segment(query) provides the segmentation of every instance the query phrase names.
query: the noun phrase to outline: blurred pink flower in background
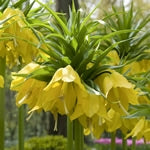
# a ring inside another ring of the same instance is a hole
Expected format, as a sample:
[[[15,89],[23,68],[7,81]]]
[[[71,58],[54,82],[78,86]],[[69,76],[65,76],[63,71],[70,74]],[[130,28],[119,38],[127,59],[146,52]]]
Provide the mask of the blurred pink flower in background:
[[[94,143],[105,144],[110,144],[111,143],[111,139],[109,138],[102,138],[94,141],[96,142]],[[150,142],[145,143],[144,140],[145,139],[139,139],[141,140],[136,140],[136,145],[149,144],[150,144]],[[121,145],[122,143],[122,139],[118,138],[116,138],[116,144]],[[132,139],[127,139],[127,144],[128,146],[132,145]]]

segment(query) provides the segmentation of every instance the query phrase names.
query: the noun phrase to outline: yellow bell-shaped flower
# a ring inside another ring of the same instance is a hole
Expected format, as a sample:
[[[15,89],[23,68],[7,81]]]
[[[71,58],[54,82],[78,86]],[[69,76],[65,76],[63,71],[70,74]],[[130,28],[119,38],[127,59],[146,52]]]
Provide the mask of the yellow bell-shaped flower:
[[[126,135],[126,138],[131,137],[129,136],[136,137],[137,139],[141,139],[143,136],[146,142],[147,140],[147,142],[150,141],[150,121],[145,119],[143,116],[141,119],[140,117],[140,121],[139,119],[133,128],[132,128],[131,132]]]
[[[138,121],[138,119],[136,118],[121,118],[122,123],[122,127],[121,125],[120,129],[124,135],[125,135],[134,128]]]
[[[111,107],[115,110],[121,113],[122,114],[127,114],[128,107],[129,103],[132,104],[138,104],[137,97],[138,94],[136,90],[134,89],[134,85],[129,82],[128,81],[125,77],[117,72],[112,70],[109,70],[109,72],[104,73],[98,77],[95,81],[99,86],[101,90],[105,95]]]
[[[76,103],[76,99],[75,86],[79,86],[77,87],[83,89],[84,87],[82,84],[78,75],[73,69],[73,68],[69,65],[64,68],[61,68],[57,70],[53,76],[51,81],[48,84],[43,90],[43,92],[41,95],[42,99],[42,103],[40,107],[46,111],[56,112],[62,114],[68,114],[72,113]]]
[[[113,132],[120,128],[122,124],[122,122],[120,114],[112,109],[111,108],[108,112],[108,116],[109,120],[106,120],[106,126],[105,124],[106,127],[105,128],[107,132]]]
[[[26,78],[22,77],[16,76],[12,82],[11,85],[11,90],[14,90],[18,92],[16,98],[16,104],[17,106],[21,106],[23,104],[27,104],[31,110],[35,106],[38,101],[38,99],[40,99],[42,91],[46,87],[47,83],[45,82],[34,79],[31,78],[27,80]],[[31,64],[26,65],[23,69],[18,72],[18,74],[28,74],[41,67],[40,66],[40,65],[33,63],[29,63]]]
[[[41,99],[41,94],[47,83],[45,82],[33,79],[28,79],[30,80],[25,81],[21,86],[16,97],[16,104],[17,106],[21,106],[23,104],[27,104],[29,107],[31,109],[36,106],[36,105],[39,101],[40,97]],[[37,108],[40,109],[40,108],[41,107]],[[42,104],[42,101],[41,102]]]
[[[133,75],[139,73],[145,72],[150,70],[150,60],[146,59],[144,59],[140,61],[136,61],[132,63],[127,65],[123,68],[123,72],[127,72],[128,70],[128,75]]]
[[[147,123],[144,117],[140,119],[132,130],[129,134],[127,134],[126,138],[131,137],[129,136],[136,137],[138,139],[142,138],[145,127]]]
[[[88,92],[89,91],[78,89],[80,88],[76,88],[77,98],[77,104],[73,113],[71,116],[71,120],[77,119],[79,117],[84,114],[88,117],[90,118],[95,114],[100,114],[100,116],[105,116],[106,114],[105,103],[103,98],[101,97],[103,96],[93,94]]]
[[[79,121],[84,128],[85,129],[84,133],[85,135],[92,134],[94,137],[99,138],[100,138],[100,137],[103,133],[105,129],[105,120],[101,117],[95,114],[92,118],[87,117],[86,115],[82,115],[82,116],[78,118]]]
[[[11,83],[11,90],[19,91],[21,89],[21,85],[25,82],[26,79],[24,77],[18,76],[13,76],[13,79]],[[32,62],[30,63],[20,70],[17,74],[29,74],[35,70],[41,67],[39,66],[41,65],[36,64]]]
[[[5,57],[6,55],[6,61],[9,66],[10,67],[14,66],[14,65],[19,63],[19,57],[21,57],[23,62],[29,63],[37,54],[37,50],[36,46],[39,44],[38,40],[34,34],[31,29],[28,28],[26,23],[25,22],[25,18],[23,14],[20,10],[17,9],[7,8],[0,17],[0,21],[3,22],[4,20],[4,23],[0,25],[1,26],[0,37],[5,40],[1,40],[0,47],[0,55],[1,57]]]

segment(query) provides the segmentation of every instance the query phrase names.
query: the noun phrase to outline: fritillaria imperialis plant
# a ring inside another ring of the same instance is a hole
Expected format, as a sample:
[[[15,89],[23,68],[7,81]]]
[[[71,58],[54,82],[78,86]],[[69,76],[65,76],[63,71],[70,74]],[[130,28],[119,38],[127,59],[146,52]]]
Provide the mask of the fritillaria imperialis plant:
[[[137,51],[122,49],[122,45],[125,43],[129,45],[133,37],[126,37],[117,41],[115,37],[124,37],[132,33],[136,34],[138,29],[133,29],[129,27],[114,30],[111,32],[104,35],[99,34],[101,20],[90,20],[91,12],[87,17],[83,18],[80,11],[80,10],[76,12],[74,5],[70,11],[70,17],[68,21],[64,16],[60,16],[55,12],[37,0],[38,3],[44,8],[47,13],[49,18],[48,21],[43,22],[39,20],[30,24],[31,27],[39,41],[38,46],[41,52],[39,56],[35,61],[28,64],[17,73],[15,74],[11,85],[11,89],[17,91],[16,102],[18,107],[26,103],[29,107],[29,113],[42,110],[51,112],[55,119],[55,130],[57,130],[57,118],[59,114],[68,116],[68,150],[75,148],[77,150],[83,150],[83,128],[85,134],[92,133],[95,137],[99,138],[104,131],[113,132],[118,129],[122,130],[124,134],[133,129],[133,131],[127,135],[127,137],[133,134],[134,132],[133,126],[126,126],[127,118],[122,119],[122,116],[126,116],[129,115],[128,111],[130,105],[139,105],[139,89],[136,84],[136,82],[129,81],[129,75],[124,73],[123,71],[127,64],[131,63],[131,54],[133,61],[137,60],[137,55],[133,55]],[[38,33],[36,29],[42,30],[43,35]],[[138,51],[140,55],[141,59],[143,55],[143,51]],[[103,44],[106,42],[110,44],[109,46]],[[130,15],[132,12],[132,7],[129,13]],[[123,12],[126,18],[126,12]],[[138,122],[135,118],[136,124]],[[136,136],[137,134],[132,135]],[[74,138],[75,144],[73,141]]]
[[[14,66],[20,65],[23,63],[28,63],[35,58],[38,52],[36,47],[32,45],[39,43],[38,42],[38,40],[26,23],[25,17],[23,13],[23,12],[18,9],[7,8],[9,2],[8,0],[1,4],[1,6],[0,23],[0,51],[0,95],[1,99],[0,104],[0,134],[1,132],[0,141],[0,149],[3,150],[4,148],[4,133],[5,129],[4,125],[5,103],[4,96],[5,98],[5,89],[4,91],[5,85],[4,87],[5,73],[6,67],[12,68]],[[21,6],[21,2],[20,0],[20,4]]]
[[[141,74],[141,68],[142,64],[149,61],[149,54],[148,45],[144,40],[149,37],[147,33],[140,36],[140,31],[148,22],[150,18],[146,17],[145,22],[139,22],[137,26],[132,26],[133,22],[133,12],[132,5],[130,10],[126,12],[123,7],[122,18],[114,7],[114,15],[109,15],[102,20],[91,20],[90,18],[93,12],[85,17],[82,17],[81,11],[75,11],[74,4],[70,10],[70,16],[68,21],[63,15],[58,14],[37,0],[36,0],[42,7],[43,13],[34,15],[34,11],[29,12],[30,20],[30,25],[26,20],[22,12],[15,9],[7,8],[0,17],[1,22],[1,42],[0,55],[2,64],[0,72],[0,87],[3,87],[4,83],[3,79],[6,64],[11,67],[21,62],[28,63],[19,72],[13,74],[13,80],[11,84],[11,89],[17,91],[16,100],[17,107],[26,104],[29,106],[29,113],[36,111],[40,112],[42,110],[49,111],[53,114],[55,121],[55,126],[54,130],[57,130],[57,120],[58,114],[67,115],[68,119],[68,136],[68,150],[83,150],[83,133],[87,134],[91,133],[98,139],[104,131],[112,133],[112,140],[115,141],[115,131],[120,129],[125,137],[133,136],[138,138],[143,137],[149,141],[149,121],[142,115],[137,111],[137,107],[143,112],[146,108],[149,98],[149,67],[145,67]],[[107,30],[105,34],[101,35],[101,23],[111,30]],[[134,71],[135,64],[139,66],[138,70]],[[117,18],[117,23],[112,18],[112,16]],[[112,150],[116,148],[112,143]],[[138,116],[142,117],[140,119],[134,118]],[[41,19],[43,17],[44,21]]]
[[[150,36],[148,28],[150,19],[150,15],[149,14],[142,18],[138,15],[140,11],[134,11],[133,4],[132,2],[129,10],[125,10],[125,8],[123,5],[121,11],[113,7],[113,13],[106,13],[104,20],[107,27],[104,35],[113,32],[120,30],[131,29],[131,32],[120,35],[115,35],[112,39],[113,42],[118,42],[123,40],[127,40],[124,42],[117,45],[114,49],[109,55],[111,58],[109,62],[115,64],[123,65],[125,66],[118,70],[121,73],[131,82],[135,85],[138,92],[138,100],[139,104],[135,105],[130,105],[129,111],[130,115],[128,115],[127,119],[123,118],[123,125],[121,128],[123,134],[127,135],[126,138],[132,135],[133,140],[138,139],[144,137],[146,141],[149,141],[149,114],[149,100],[150,96],[149,81],[149,75],[150,69],[149,65],[150,61],[150,51],[149,38]],[[108,47],[112,44],[110,41],[106,41],[103,45],[104,49]],[[127,134],[130,130],[131,132]],[[130,123],[132,120],[132,124]]]

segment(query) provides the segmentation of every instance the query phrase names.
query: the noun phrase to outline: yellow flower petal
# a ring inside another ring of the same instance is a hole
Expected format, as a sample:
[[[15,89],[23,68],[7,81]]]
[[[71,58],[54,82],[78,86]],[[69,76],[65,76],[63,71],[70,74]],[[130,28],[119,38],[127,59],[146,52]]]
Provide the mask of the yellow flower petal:
[[[12,77],[14,78],[11,83],[11,90],[16,90],[18,92],[16,98],[16,105],[18,106],[22,106],[20,105],[26,104],[28,105],[30,109],[35,109],[33,110],[41,109],[41,104],[38,103],[43,101],[39,101],[41,100],[41,96],[44,88],[46,87],[47,83],[45,82],[34,79],[27,79],[23,77],[16,76]],[[17,73],[19,74],[29,74],[36,70],[40,68],[40,65],[33,63],[31,63],[27,65],[22,69]]]
[[[150,141],[150,124],[149,120],[145,120],[147,121],[147,126],[146,126],[144,131],[143,134],[145,141],[148,142]]]
[[[107,116],[106,113],[105,102],[102,96],[96,95],[93,94],[88,92],[88,91],[80,89],[78,86],[75,86],[75,91],[77,95],[77,103],[74,110],[73,114],[71,116],[71,120],[77,119],[78,118],[84,114],[86,116],[90,118],[92,118],[93,115],[97,114],[102,117],[106,117]]]
[[[16,104],[17,106],[21,106],[23,104],[27,104],[31,110],[33,108],[36,106],[40,106],[42,105],[42,101],[41,96],[42,92],[46,85],[46,82],[41,81],[33,79],[28,79],[30,80],[25,81],[21,86],[17,94],[16,99]],[[40,102],[41,104],[38,103]]]
[[[43,100],[44,98],[42,105],[43,109],[46,111],[51,111],[53,109],[57,109],[57,112],[63,115],[64,114],[68,114],[72,112],[76,101],[76,96],[74,91],[74,87],[72,81],[71,83],[63,82],[56,82],[53,84],[52,85],[50,89],[45,91],[45,88],[43,94]]]
[[[122,118],[122,124],[121,131],[125,133],[126,135],[127,132],[132,130],[135,126],[139,120],[136,118],[129,118],[131,119]],[[127,131],[124,131],[125,129]],[[122,130],[123,128],[124,130]]]
[[[111,88],[121,87],[128,88],[134,88],[134,85],[128,82],[128,80],[120,74],[118,72],[114,71],[111,70],[110,73],[104,73],[98,77],[95,81],[100,87],[103,93],[107,96]]]
[[[83,91],[79,89],[78,88],[77,95],[77,99],[80,104],[81,102],[82,108],[82,109],[84,113],[87,117],[91,117],[98,112],[100,104],[99,102],[100,100],[100,96],[96,95]]]
[[[141,134],[143,131],[145,123],[145,119],[143,118],[141,118],[132,130],[129,134],[127,134],[126,138],[131,137],[129,136],[136,137],[138,136],[139,137],[141,138],[142,137]],[[139,135],[140,135],[141,136],[139,136]]]
[[[0,25],[3,30],[0,33],[0,35],[2,38],[8,35],[12,35],[13,39],[5,41],[1,41],[0,54],[2,57],[6,56],[6,62],[9,67],[11,67],[19,63],[19,57],[22,57],[22,62],[26,62],[27,63],[31,62],[34,57],[38,54],[37,48],[31,44],[38,45],[38,40],[34,34],[31,29],[27,28],[27,26],[25,22],[24,23],[25,17],[22,11],[18,10],[19,9],[6,8],[2,15],[0,17],[0,21],[2,22],[7,19],[8,19],[7,21]]]
[[[116,65],[118,65],[120,61],[120,60],[119,56],[115,50],[113,50],[109,52],[107,56],[111,59],[109,64]]]
[[[73,69],[70,65],[66,66],[65,68],[61,68],[57,70],[52,79],[45,89],[45,91],[50,90],[48,89],[52,87],[51,86],[53,83],[61,80],[61,81],[69,83],[69,82],[73,82],[77,84],[80,88],[84,89],[84,87],[81,83],[80,77],[79,76]]]
[[[150,129],[148,129],[144,131],[144,138],[146,142],[149,142],[150,140]]]
[[[71,120],[75,120],[77,118],[81,117],[84,113],[82,108],[82,104],[77,104],[74,111],[73,110],[73,114],[71,114],[70,118]]]
[[[128,70],[128,75],[133,75],[138,73],[145,72],[149,70],[150,70],[150,60],[144,59],[143,60],[136,62],[138,61],[136,61],[132,63],[127,65],[123,68],[123,72],[127,72]]]
[[[128,81],[127,79],[117,72],[110,70],[110,73],[104,73],[98,77],[95,81],[99,86],[103,93],[105,94],[108,101],[112,108],[117,111],[121,113],[122,114],[127,114],[128,107],[129,103],[132,104],[138,104],[137,98],[138,94],[139,93],[135,90],[134,89],[134,85],[129,82]]]
[[[107,128],[106,126],[107,129],[105,129],[109,132],[113,132],[120,128],[122,124],[121,119],[121,117],[119,113],[114,111],[115,110],[111,109],[108,111],[108,117],[110,118],[109,122],[108,120],[106,120],[106,124]]]
[[[134,104],[138,104],[137,99],[137,93],[133,90],[135,89],[119,88],[112,88],[109,93],[107,98],[109,101],[112,108],[116,110],[122,114],[126,115],[128,114],[127,112],[129,103]]]
[[[90,134],[91,133],[90,129],[86,128],[85,130],[84,128],[84,135],[86,135],[86,136]]]
[[[102,117],[100,117],[96,115],[93,117],[92,118],[92,124],[91,122],[92,126],[91,129],[92,127],[92,133],[96,138],[100,138],[105,129],[105,125],[102,119],[100,118]]]
[[[23,77],[13,76],[13,80],[12,80],[10,89],[13,90],[14,90],[18,91],[21,87],[20,88],[21,85],[21,83],[22,85],[25,80],[25,78]],[[20,70],[17,74],[29,74],[39,68],[40,68],[40,65],[36,64],[31,62],[32,63],[30,63]]]
[[[61,68],[56,71],[52,79],[48,85],[44,88],[44,92],[43,97],[44,95],[44,100],[42,106],[45,111],[49,111],[53,109],[57,109],[58,113],[63,114],[69,114],[73,112],[74,106],[76,102],[76,97],[75,88],[73,87],[77,86],[80,88],[84,88],[84,87],[81,83],[80,78],[70,65],[69,65],[64,68]]]
[[[0,88],[3,88],[4,86],[4,80],[2,76],[0,74]]]

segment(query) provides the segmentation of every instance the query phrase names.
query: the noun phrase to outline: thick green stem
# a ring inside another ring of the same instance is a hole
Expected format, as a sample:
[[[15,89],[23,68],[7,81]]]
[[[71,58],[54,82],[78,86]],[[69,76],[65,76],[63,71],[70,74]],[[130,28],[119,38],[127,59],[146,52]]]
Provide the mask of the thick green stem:
[[[126,140],[124,136],[122,136],[122,146],[123,150],[127,150],[127,138]]]
[[[73,150],[73,122],[71,121],[70,120],[68,116],[67,119],[67,150]]]
[[[116,144],[115,137],[116,139],[116,134],[117,133],[113,132],[111,134],[111,150],[116,150]]]
[[[5,86],[4,88],[0,88],[0,150],[4,150],[5,133],[5,122],[4,124],[5,120]],[[0,75],[2,75],[5,80],[5,69],[6,67],[5,58],[1,58],[0,56]]]
[[[81,143],[81,149],[83,150],[84,148],[84,137],[83,128],[80,124],[80,134],[81,140],[80,145]]]
[[[132,138],[132,146],[131,150],[136,150],[136,138],[134,138],[136,137]]]
[[[75,150],[83,150],[84,142],[83,128],[81,124],[80,124],[78,120],[75,120],[74,123],[74,131],[75,145]]]
[[[19,150],[24,150],[24,106],[21,106],[18,110],[18,126],[19,124],[18,129],[18,138],[19,136],[18,142],[18,146]]]

